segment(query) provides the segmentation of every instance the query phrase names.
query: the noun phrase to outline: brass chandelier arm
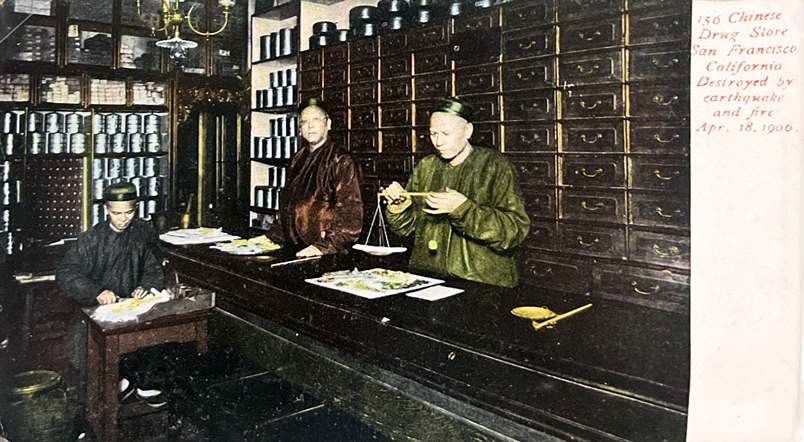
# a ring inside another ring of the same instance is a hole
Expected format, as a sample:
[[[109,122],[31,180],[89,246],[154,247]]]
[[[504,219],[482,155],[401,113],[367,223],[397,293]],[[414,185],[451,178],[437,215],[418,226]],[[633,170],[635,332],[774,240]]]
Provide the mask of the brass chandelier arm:
[[[213,36],[221,33],[226,27],[228,23],[229,9],[228,5],[223,5],[224,11],[224,21],[221,27],[217,31],[211,32],[203,32],[198,30],[193,27],[191,20],[191,15],[193,11],[197,4],[193,4],[186,16],[186,20],[189,27],[193,32],[199,35],[206,36]]]

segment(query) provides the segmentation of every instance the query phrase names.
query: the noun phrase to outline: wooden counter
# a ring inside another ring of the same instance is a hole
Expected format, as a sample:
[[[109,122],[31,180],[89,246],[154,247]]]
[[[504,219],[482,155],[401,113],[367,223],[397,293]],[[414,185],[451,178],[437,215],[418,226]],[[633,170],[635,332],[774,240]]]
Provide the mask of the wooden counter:
[[[523,425],[559,437],[578,440],[676,441],[685,439],[689,375],[689,317],[630,304],[553,291],[520,287],[509,289],[452,279],[446,284],[465,289],[465,293],[433,303],[400,295],[370,300],[306,283],[303,279],[321,276],[324,272],[354,268],[367,269],[378,267],[406,270],[404,255],[384,260],[360,254],[329,256],[307,263],[270,268],[270,262],[249,257],[227,255],[201,246],[163,246],[172,267],[189,283],[216,290],[219,307],[253,323],[267,320],[356,359],[399,375],[438,392]],[[513,316],[509,311],[518,306],[546,306],[559,314],[591,302],[594,306],[549,328],[534,330],[529,320]],[[278,253],[278,261],[292,258]]]

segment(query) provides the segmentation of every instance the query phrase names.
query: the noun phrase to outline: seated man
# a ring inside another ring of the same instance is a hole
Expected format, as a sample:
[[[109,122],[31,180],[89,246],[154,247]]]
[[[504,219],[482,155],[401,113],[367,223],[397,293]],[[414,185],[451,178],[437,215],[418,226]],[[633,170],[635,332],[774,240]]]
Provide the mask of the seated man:
[[[109,222],[101,222],[79,235],[77,241],[68,252],[56,272],[56,279],[62,291],[83,306],[114,303],[123,297],[143,298],[152,289],[161,290],[164,286],[164,274],[160,259],[156,233],[149,222],[135,217],[137,198],[137,188],[126,181],[109,185],[102,194],[109,217]],[[160,391],[137,388],[137,392],[140,397],[148,400],[150,404],[158,406],[164,405],[164,400],[156,400]],[[127,395],[134,391],[132,383],[123,377],[121,387]],[[121,372],[125,374],[125,366],[130,363],[124,359],[121,363]]]
[[[359,168],[347,151],[328,138],[331,121],[323,104],[319,100],[311,99],[300,106],[300,132],[306,143],[294,156],[289,167],[287,185],[282,194],[281,206],[275,222],[266,235],[276,242],[302,248],[296,256],[305,257],[336,253],[347,248],[357,241],[362,229],[363,206],[360,191],[360,177]]]
[[[416,166],[406,188],[394,181],[386,190],[387,220],[392,232],[405,236],[416,233],[410,262],[411,268],[502,286],[511,287],[517,285],[517,273],[512,250],[524,240],[529,230],[530,224],[518,187],[516,173],[509,161],[496,151],[481,147],[472,146],[469,142],[473,132],[470,107],[457,100],[446,98],[432,114],[430,120],[430,138],[438,153],[426,157]],[[430,192],[426,198],[406,198],[406,192]]]

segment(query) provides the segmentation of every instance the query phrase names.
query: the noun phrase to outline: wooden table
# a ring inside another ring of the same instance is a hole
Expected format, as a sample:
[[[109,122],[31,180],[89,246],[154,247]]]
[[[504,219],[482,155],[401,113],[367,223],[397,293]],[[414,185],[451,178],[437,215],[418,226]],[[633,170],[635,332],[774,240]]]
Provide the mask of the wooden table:
[[[191,298],[174,300],[159,304],[133,322],[112,323],[95,321],[91,316],[96,307],[82,309],[87,314],[89,325],[87,359],[87,418],[98,440],[106,442],[113,442],[117,440],[119,400],[119,361],[121,355],[135,351],[140,348],[170,342],[195,342],[199,353],[205,352],[207,348],[207,318],[214,304],[214,293],[208,293]]]

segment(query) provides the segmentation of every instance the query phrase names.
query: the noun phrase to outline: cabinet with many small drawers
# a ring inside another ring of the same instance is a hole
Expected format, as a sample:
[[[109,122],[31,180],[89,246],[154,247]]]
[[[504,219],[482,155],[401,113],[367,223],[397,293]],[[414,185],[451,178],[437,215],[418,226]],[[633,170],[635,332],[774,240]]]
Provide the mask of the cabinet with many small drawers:
[[[433,150],[428,133],[429,114],[440,97],[457,96],[472,106],[475,112],[473,144],[498,149],[510,160],[519,177],[521,193],[532,224],[530,234],[518,251],[521,285],[563,290],[587,296],[631,303],[678,314],[689,313],[690,144],[689,49],[691,2],[658,0],[514,0],[454,18],[301,53],[301,97],[320,96],[333,108],[333,132],[356,156],[363,169],[366,213],[374,212],[374,190],[395,180],[406,182],[416,162]]]

